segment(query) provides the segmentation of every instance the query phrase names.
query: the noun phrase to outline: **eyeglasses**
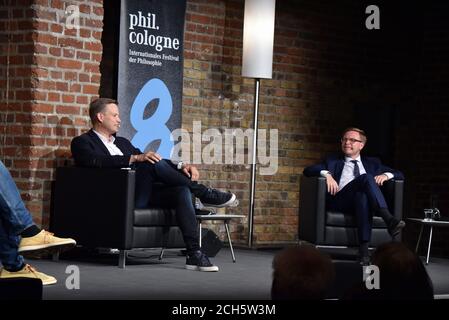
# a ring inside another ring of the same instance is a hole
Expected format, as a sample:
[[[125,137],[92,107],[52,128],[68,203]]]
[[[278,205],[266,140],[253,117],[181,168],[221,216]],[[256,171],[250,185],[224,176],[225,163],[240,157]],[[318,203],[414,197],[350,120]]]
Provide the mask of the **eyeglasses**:
[[[341,142],[343,143],[348,142],[351,144],[354,144],[356,142],[363,142],[363,141],[352,138],[341,138]]]

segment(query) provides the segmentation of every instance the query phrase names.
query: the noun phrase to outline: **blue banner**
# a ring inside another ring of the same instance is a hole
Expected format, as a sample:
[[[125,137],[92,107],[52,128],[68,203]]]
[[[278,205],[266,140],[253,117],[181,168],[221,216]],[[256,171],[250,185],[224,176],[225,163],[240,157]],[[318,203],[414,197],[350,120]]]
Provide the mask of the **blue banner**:
[[[156,151],[164,158],[169,158],[174,143],[171,139],[171,131],[181,127],[183,74],[183,40],[186,0],[122,0],[120,18],[120,39],[118,81],[118,99],[122,123],[119,135],[130,139],[133,145],[144,151]]]

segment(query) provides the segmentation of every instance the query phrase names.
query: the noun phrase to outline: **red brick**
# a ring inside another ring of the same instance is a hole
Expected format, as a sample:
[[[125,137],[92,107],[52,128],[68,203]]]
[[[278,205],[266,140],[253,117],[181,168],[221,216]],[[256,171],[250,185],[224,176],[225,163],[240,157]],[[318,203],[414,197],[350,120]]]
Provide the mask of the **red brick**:
[[[52,113],[54,109],[54,106],[50,104],[36,104],[32,106],[32,110],[35,112],[46,113]]]
[[[90,80],[89,81],[89,76],[87,74],[81,73],[80,73],[78,77],[79,81],[82,82],[89,82]]]
[[[97,64],[85,62],[83,70],[86,72],[99,73],[99,65]]]
[[[58,60],[57,61],[57,65],[59,68],[70,69],[75,69],[80,70],[82,66],[82,63],[78,61],[74,60],[60,59]]]
[[[88,94],[98,94],[99,86],[97,85],[83,85],[83,93]]]
[[[90,27],[98,28],[102,28],[103,27],[103,23],[102,20],[96,20],[90,19],[86,19],[85,24],[85,26]]]
[[[83,41],[77,40],[76,38],[68,37],[62,37],[60,38],[59,39],[59,45],[68,48],[73,48],[82,49],[83,47]],[[72,29],[75,30],[76,32],[76,29]]]
[[[56,113],[59,114],[80,114],[80,109],[79,107],[71,106],[65,106],[59,105],[57,106],[56,107]]]
[[[94,42],[86,41],[84,44],[84,50],[86,50],[96,52],[101,52],[102,50],[102,44],[99,42]]]
[[[91,31],[88,29],[81,28],[79,31],[80,32],[80,36],[84,38],[90,38],[91,35]]]
[[[63,25],[61,24],[51,24],[50,27],[51,32],[55,33],[62,34],[64,29],[63,30]]]
[[[37,68],[32,68],[31,71],[32,75],[41,78],[47,78],[48,76],[48,70],[44,68],[43,68],[35,67]]]
[[[78,77],[76,72],[72,72],[66,71],[64,74],[64,79],[66,80],[77,81],[77,79]]]
[[[73,103],[75,101],[75,97],[72,95],[63,95],[62,98],[62,102],[67,103]]]
[[[52,55],[57,57],[61,56],[61,51],[62,51],[60,47],[50,47],[49,52]]]
[[[38,35],[36,41],[39,43],[43,43],[51,45],[53,45],[53,46],[58,44],[58,38],[53,35],[48,34],[44,34],[38,33]]]
[[[48,22],[38,21],[34,20],[36,21],[33,21],[33,28],[38,30],[41,31],[47,31],[49,30],[49,26]]]
[[[89,60],[90,58],[90,53],[83,51],[77,51],[76,55],[77,59]]]
[[[76,100],[77,104],[84,104],[84,105],[88,104],[89,101],[87,97],[85,96],[78,96]]]
[[[205,15],[193,14],[190,17],[190,21],[204,25],[210,24],[211,22],[211,17]]]
[[[53,92],[49,92],[47,98],[48,96],[48,100],[52,102],[59,102],[61,101],[61,97],[60,93]]]

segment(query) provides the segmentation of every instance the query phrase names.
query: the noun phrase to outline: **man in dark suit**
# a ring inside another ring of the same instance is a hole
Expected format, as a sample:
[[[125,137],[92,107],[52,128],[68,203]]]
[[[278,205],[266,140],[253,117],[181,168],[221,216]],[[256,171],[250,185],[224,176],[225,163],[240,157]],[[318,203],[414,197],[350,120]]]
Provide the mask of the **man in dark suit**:
[[[76,165],[85,167],[114,168],[133,167],[136,171],[136,207],[145,207],[149,205],[174,208],[179,226],[182,232],[187,251],[186,268],[190,270],[207,271],[218,271],[218,267],[213,265],[199,247],[198,226],[192,201],[192,194],[207,206],[223,207],[239,205],[234,193],[224,192],[210,188],[198,183],[199,172],[195,166],[180,162],[175,164],[168,160],[162,159],[160,155],[151,151],[144,153],[137,149],[126,138],[115,136],[120,127],[119,109],[116,100],[104,98],[99,98],[90,103],[89,113],[93,126],[91,130],[73,139],[71,149]]]
[[[327,207],[332,210],[336,210],[355,215],[357,219],[358,233],[360,245],[359,251],[361,264],[369,264],[369,256],[368,247],[371,236],[372,220],[373,213],[381,217],[385,222],[392,237],[397,236],[405,225],[404,221],[396,219],[389,211],[383,195],[379,187],[386,181],[393,178],[401,180],[405,178],[402,173],[389,167],[384,166],[378,158],[364,157],[360,154],[367,141],[366,132],[357,128],[348,128],[343,133],[341,140],[341,149],[344,155],[327,157],[322,163],[305,168],[304,176],[322,176],[326,178],[328,195],[327,200]]]

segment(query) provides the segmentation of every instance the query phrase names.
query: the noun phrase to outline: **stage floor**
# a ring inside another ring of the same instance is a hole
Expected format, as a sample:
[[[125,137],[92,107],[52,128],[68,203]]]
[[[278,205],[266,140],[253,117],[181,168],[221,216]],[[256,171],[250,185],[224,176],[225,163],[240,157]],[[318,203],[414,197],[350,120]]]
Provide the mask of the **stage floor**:
[[[179,250],[167,250],[162,261],[157,260],[158,250],[149,250],[133,252],[133,257],[128,258],[126,269],[117,268],[118,255],[86,255],[74,254],[63,256],[61,260],[57,262],[46,259],[28,259],[27,262],[38,268],[38,270],[54,276],[58,279],[58,284],[44,287],[43,299],[48,300],[63,300],[80,299],[84,300],[109,299],[188,300],[269,300],[272,277],[272,261],[277,250],[261,250],[235,249],[237,262],[233,264],[229,248],[225,247],[211,260],[220,267],[220,272],[213,273],[189,271],[184,269],[185,259]],[[329,298],[337,298],[352,282],[362,278],[361,268],[354,261],[333,256],[337,272],[337,279],[334,287],[331,291]],[[427,268],[434,285],[435,299],[449,299],[449,260],[433,258]],[[79,268],[79,289],[67,289],[66,280],[69,286],[75,284],[72,277],[75,268]]]

